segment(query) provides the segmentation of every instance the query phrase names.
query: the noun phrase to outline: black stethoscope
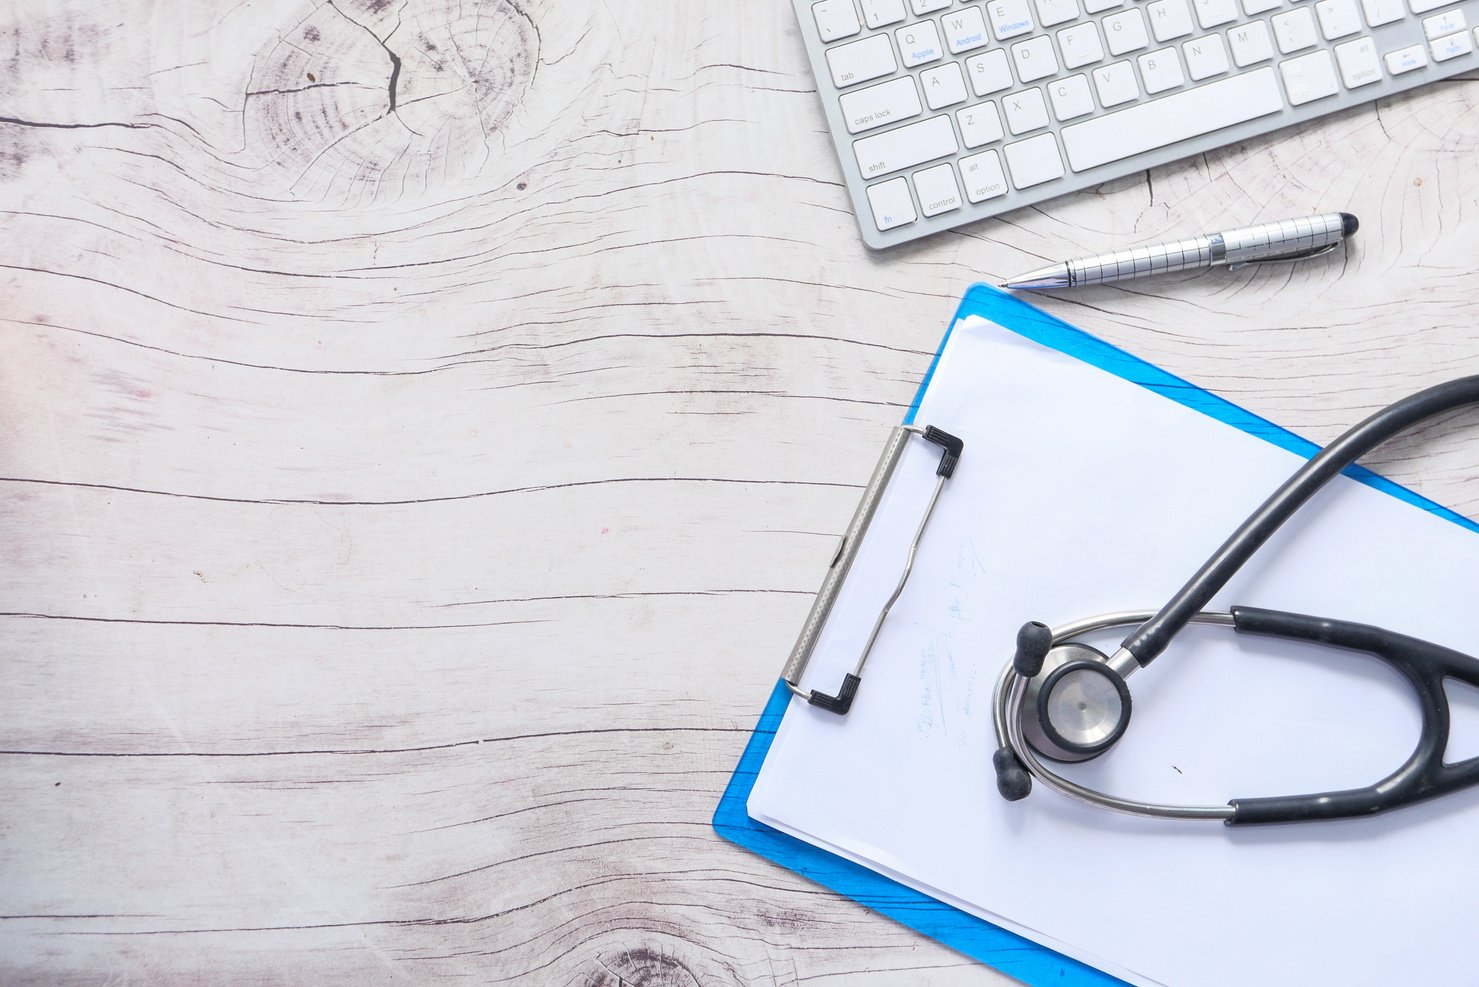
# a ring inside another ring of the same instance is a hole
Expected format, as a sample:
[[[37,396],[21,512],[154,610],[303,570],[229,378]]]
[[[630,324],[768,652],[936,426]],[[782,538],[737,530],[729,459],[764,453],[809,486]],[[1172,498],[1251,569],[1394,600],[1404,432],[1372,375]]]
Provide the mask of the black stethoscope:
[[[1382,442],[1442,413],[1479,402],[1479,375],[1434,386],[1395,403],[1347,431],[1299,469],[1252,514],[1157,613],[1118,613],[1086,619],[1054,629],[1033,621],[1019,631],[1014,659],[1003,671],[995,693],[994,720],[999,747],[993,757],[999,792],[1011,802],[1028,796],[1034,778],[1065,795],[1094,806],[1160,818],[1222,820],[1226,825],[1318,821],[1367,816],[1430,799],[1479,782],[1479,756],[1448,765],[1443,760],[1450,727],[1450,709],[1442,682],[1447,676],[1479,687],[1479,659],[1416,638],[1357,623],[1236,605],[1226,612],[1204,611],[1206,604],[1274,532],[1325,483]],[[1192,622],[1231,626],[1235,631],[1292,639],[1371,654],[1389,663],[1415,688],[1421,704],[1422,728],[1416,750],[1394,773],[1366,788],[1305,795],[1231,799],[1226,805],[1202,806],[1163,805],[1115,796],[1082,786],[1056,773],[1044,761],[1079,762],[1099,756],[1120,740],[1130,720],[1131,698],[1125,679],[1161,654],[1180,630]],[[1094,632],[1128,624],[1136,627],[1109,656],[1075,639]]]

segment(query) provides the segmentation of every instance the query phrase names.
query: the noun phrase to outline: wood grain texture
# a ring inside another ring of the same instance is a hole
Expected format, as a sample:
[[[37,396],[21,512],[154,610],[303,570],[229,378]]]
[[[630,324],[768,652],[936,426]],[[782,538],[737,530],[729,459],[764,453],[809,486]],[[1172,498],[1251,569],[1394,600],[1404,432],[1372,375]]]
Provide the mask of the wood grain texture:
[[[1054,312],[1317,440],[1417,386],[1479,369],[1479,239],[1479,86],[1465,78],[875,257],[858,240],[788,5],[495,0],[266,0],[227,4],[50,0],[0,8],[0,734],[0,979],[8,983],[415,982],[441,978],[500,984],[1002,984],[1007,980],[721,841],[708,822],[890,423],[899,419],[963,287],[1075,253],[1305,212],[1349,208],[1364,224],[1345,259],[1098,288],[1044,301]],[[1479,418],[1469,414],[1402,441],[1374,464],[1426,494],[1479,517]]]

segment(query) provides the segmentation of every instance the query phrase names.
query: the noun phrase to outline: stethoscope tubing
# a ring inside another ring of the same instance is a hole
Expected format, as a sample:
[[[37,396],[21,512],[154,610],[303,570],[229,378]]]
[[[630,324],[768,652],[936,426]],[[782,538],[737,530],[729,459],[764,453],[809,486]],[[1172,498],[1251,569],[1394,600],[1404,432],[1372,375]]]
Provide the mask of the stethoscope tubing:
[[[1437,415],[1479,402],[1479,374],[1449,381],[1413,394],[1373,414],[1337,438],[1299,468],[1243,522],[1165,605],[1122,641],[1122,646],[1142,668],[1160,654],[1175,636],[1211,599],[1284,522],[1326,483],[1383,442]]]

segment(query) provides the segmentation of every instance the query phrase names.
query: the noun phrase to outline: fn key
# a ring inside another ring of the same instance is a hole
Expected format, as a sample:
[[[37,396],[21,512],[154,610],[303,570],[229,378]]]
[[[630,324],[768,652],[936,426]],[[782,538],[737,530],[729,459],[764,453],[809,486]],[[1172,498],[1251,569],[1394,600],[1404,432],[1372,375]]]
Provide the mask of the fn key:
[[[879,231],[885,231],[914,222],[917,217],[906,178],[900,177],[868,187],[867,194],[874,220]]]

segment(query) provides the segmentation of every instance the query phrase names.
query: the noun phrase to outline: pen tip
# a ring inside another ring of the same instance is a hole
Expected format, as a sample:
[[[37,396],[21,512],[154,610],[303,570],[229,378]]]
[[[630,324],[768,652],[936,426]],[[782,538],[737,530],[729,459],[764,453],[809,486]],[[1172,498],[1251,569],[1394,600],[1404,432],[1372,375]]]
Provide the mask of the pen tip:
[[[1342,228],[1343,236],[1349,237],[1355,234],[1359,227],[1359,222],[1357,217],[1353,214],[1342,212],[1340,214],[1342,221]]]

